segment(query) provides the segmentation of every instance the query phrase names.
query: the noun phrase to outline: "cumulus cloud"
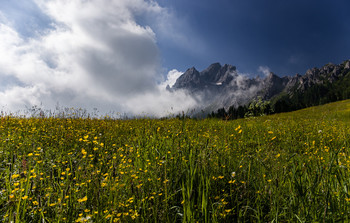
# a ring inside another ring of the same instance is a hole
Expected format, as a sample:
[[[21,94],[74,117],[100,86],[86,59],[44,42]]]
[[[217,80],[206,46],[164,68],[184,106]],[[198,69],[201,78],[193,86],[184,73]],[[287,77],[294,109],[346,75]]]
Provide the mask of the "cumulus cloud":
[[[34,0],[38,7],[51,21],[51,28],[43,30],[34,38],[23,38],[16,29],[4,20],[0,20],[0,78],[5,81],[0,88],[1,106],[14,110],[41,104],[47,108],[53,108],[57,103],[68,107],[97,108],[102,112],[117,111],[138,114],[143,112],[149,115],[164,115],[171,110],[175,113],[188,109],[195,105],[195,101],[183,92],[171,93],[165,90],[164,86],[173,84],[175,79],[181,73],[174,70],[169,72],[167,80],[162,81],[161,68],[157,43],[156,34],[149,26],[138,24],[136,17],[143,17],[153,21],[157,18],[166,16],[167,10],[161,7],[155,1],[135,0]]]

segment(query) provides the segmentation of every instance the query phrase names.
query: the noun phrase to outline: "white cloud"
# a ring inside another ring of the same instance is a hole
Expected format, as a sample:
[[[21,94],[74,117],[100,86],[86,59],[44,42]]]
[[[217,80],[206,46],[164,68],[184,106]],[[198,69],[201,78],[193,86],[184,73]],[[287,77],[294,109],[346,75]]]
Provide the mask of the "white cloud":
[[[59,102],[61,106],[91,108],[96,107],[102,112],[114,111],[129,112],[135,114],[143,112],[149,115],[163,115],[170,110],[177,111],[186,110],[194,106],[195,100],[186,96],[184,92],[170,93],[163,88],[164,83],[171,84],[180,73],[174,70],[169,72],[167,81],[157,84],[162,79],[159,54],[154,31],[148,26],[138,24],[135,18],[141,16],[154,19],[166,15],[167,10],[161,7],[155,1],[133,0],[34,0],[39,8],[53,21],[52,28],[41,32],[37,37],[24,39],[12,26],[3,19],[0,22],[0,78],[16,80],[7,85],[2,84],[0,93],[1,99],[0,106],[14,110],[41,104],[48,108],[52,108]]]
[[[198,101],[192,97],[188,96],[185,91],[179,90],[175,92],[170,92],[162,88],[157,92],[149,92],[145,94],[135,97],[129,98],[125,105],[126,107],[130,107],[135,114],[142,114],[154,116],[165,116],[177,114],[180,114],[182,111],[186,113],[190,110],[196,107]]]
[[[172,70],[170,70],[167,75],[166,80],[159,85],[163,87],[164,88],[166,88],[169,84],[169,87],[173,87],[173,86],[178,78],[185,72],[181,72],[175,69]]]
[[[259,72],[263,73],[266,78],[271,72],[270,73],[270,68],[266,66],[259,66],[258,71]]]

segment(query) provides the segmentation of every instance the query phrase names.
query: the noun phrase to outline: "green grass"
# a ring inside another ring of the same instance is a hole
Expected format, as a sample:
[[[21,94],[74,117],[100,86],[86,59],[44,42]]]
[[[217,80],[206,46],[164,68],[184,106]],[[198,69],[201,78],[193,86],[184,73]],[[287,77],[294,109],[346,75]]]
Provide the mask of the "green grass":
[[[0,123],[0,221],[7,222],[275,222],[329,222],[350,221],[350,174],[349,169],[350,141],[350,100],[288,113],[232,121],[179,119],[159,120],[146,119],[132,120],[110,120],[37,118],[29,119],[2,117]]]

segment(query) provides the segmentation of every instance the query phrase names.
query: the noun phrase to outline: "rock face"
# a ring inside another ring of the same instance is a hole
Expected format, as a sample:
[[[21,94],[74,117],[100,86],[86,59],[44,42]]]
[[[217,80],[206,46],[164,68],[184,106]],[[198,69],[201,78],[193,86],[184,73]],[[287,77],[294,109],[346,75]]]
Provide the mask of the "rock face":
[[[274,97],[282,93],[293,94],[294,91],[302,92],[314,85],[321,84],[327,82],[331,83],[342,77],[346,73],[350,71],[350,59],[339,65],[328,64],[320,68],[314,68],[310,69],[303,75],[288,76],[280,77],[273,73],[262,79],[258,77],[254,78],[250,78],[244,75],[238,74],[235,66],[225,64],[223,67],[218,63],[214,63],[204,70],[200,72],[193,67],[189,69],[179,77],[173,87],[169,91],[185,90],[190,94],[196,96],[201,99],[200,103],[204,106],[200,108],[209,111],[224,107],[226,109],[232,105],[236,107],[247,104],[253,99],[259,97],[265,100],[269,100]]]
[[[183,88],[191,92],[203,91],[208,89],[215,90],[216,86],[220,86],[224,84],[224,85],[228,83],[233,79],[232,74],[236,72],[236,67],[229,65],[224,65],[223,67],[218,63],[214,63],[206,69],[201,72],[199,72],[193,67],[187,70],[184,74],[179,77],[173,87],[173,89],[179,89]]]

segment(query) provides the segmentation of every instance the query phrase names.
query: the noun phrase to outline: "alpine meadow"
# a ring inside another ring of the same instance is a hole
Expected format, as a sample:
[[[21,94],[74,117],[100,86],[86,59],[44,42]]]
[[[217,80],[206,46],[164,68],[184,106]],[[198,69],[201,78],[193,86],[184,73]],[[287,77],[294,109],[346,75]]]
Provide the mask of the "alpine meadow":
[[[268,1],[194,0],[0,0],[0,223],[236,223],[323,223],[350,222],[350,0],[272,0]]]
[[[186,118],[115,120],[109,119],[55,118],[23,118],[2,116],[0,124],[1,139],[0,164],[0,216],[2,222],[340,222],[350,221],[350,171],[349,167],[350,129],[350,100],[334,103],[287,113],[228,121],[216,119],[195,120]]]

